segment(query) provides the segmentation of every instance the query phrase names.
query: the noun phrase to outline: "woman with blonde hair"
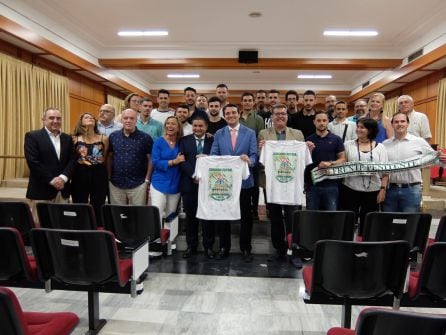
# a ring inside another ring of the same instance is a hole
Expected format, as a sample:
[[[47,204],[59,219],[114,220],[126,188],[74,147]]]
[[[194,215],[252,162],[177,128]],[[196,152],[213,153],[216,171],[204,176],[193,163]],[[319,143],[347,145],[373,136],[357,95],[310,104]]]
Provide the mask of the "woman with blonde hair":
[[[159,207],[160,217],[166,217],[176,211],[180,196],[180,188],[181,172],[179,164],[185,161],[184,155],[179,151],[178,142],[183,135],[181,123],[177,117],[173,116],[169,116],[164,123],[164,135],[156,140],[152,149],[152,157],[153,171],[151,179],[151,183],[150,192],[152,205]]]
[[[362,118],[369,118],[374,120],[378,122],[378,133],[376,136],[375,141],[378,143],[382,143],[384,140],[393,136],[393,130],[391,125],[390,120],[387,116],[383,115],[383,109],[384,105],[385,97],[382,93],[374,93],[370,98],[368,102],[368,112]]]
[[[139,115],[139,109],[142,98],[141,96],[136,93],[129,93],[124,100],[124,110],[127,109],[132,109],[138,113]],[[121,119],[122,115],[122,112],[116,116],[114,120],[116,122],[122,123]]]
[[[89,113],[85,113],[81,115],[74,129],[72,139],[73,139],[75,154],[77,157],[77,163],[72,178],[71,196],[74,203],[89,203],[93,206],[96,216],[97,222],[101,225],[101,217],[100,213],[101,207],[105,202],[107,191],[107,187],[108,179],[105,164],[108,147],[108,137],[99,133],[97,126],[97,121],[93,115]]]

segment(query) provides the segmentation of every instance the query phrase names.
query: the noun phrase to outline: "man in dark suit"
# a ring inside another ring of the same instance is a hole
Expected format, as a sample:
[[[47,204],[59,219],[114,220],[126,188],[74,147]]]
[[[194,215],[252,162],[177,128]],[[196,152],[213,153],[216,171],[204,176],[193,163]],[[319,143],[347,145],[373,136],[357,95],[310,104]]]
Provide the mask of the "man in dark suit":
[[[32,206],[33,216],[36,222],[38,221],[35,206],[38,201],[67,202],[70,195],[69,181],[75,166],[75,162],[73,152],[73,144],[71,136],[61,132],[61,125],[62,119],[61,112],[55,108],[48,108],[44,113],[43,118],[44,128],[34,131],[26,132],[25,137],[24,148],[26,161],[30,170],[30,174],[26,197],[31,200]]]
[[[224,155],[239,156],[243,161],[247,162],[250,168],[256,164],[257,160],[257,152],[256,135],[254,131],[240,123],[240,113],[237,106],[232,104],[227,104],[223,109],[223,114],[228,126],[222,128],[216,132],[210,155]],[[240,249],[243,255],[244,262],[252,262],[252,257],[251,253],[252,215],[251,196],[254,185],[252,171],[249,178],[243,181],[240,196],[241,226],[240,231]],[[221,248],[217,258],[226,258],[229,254],[231,239],[230,222],[221,222],[220,229],[220,244]]]
[[[192,122],[192,134],[183,137],[179,144],[179,152],[184,155],[185,161],[180,165],[182,173],[180,188],[182,197],[183,204],[186,215],[187,228],[186,233],[186,238],[188,247],[182,257],[188,258],[197,252],[198,242],[198,228],[199,222],[196,215],[198,204],[198,183],[193,177],[195,170],[197,156],[202,155],[208,155],[211,149],[213,138],[206,136],[207,128],[207,120],[200,116],[196,116]],[[210,221],[202,224],[203,238],[203,247],[207,258],[214,258],[214,254],[212,250],[212,245],[214,241],[214,235],[213,222]]]

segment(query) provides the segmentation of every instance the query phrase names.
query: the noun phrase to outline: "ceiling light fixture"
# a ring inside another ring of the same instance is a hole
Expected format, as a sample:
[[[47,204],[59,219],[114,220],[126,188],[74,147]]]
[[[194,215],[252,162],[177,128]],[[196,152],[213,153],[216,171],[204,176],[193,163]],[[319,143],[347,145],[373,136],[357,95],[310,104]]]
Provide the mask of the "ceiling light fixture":
[[[301,74],[296,77],[299,79],[331,79],[332,77],[332,75],[317,75],[311,74],[307,75],[303,74]]]
[[[324,36],[348,36],[359,37],[364,36],[366,37],[375,36],[379,35],[377,31],[373,31],[349,30],[325,30],[323,33]]]
[[[133,36],[166,36],[168,35],[168,31],[119,31],[117,35],[126,37]]]
[[[200,78],[200,75],[198,74],[167,74],[167,78]]]

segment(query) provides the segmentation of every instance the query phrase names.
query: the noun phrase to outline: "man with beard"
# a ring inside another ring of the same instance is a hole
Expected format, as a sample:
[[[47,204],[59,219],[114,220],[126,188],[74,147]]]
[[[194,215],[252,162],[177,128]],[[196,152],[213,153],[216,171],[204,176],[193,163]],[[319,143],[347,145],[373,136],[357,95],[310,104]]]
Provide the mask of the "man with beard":
[[[229,96],[228,86],[226,84],[222,83],[223,84],[218,84],[216,88],[216,95],[220,100],[221,104],[221,108],[222,108],[228,104],[229,102],[228,98]]]
[[[197,106],[196,103],[197,94],[196,93],[196,89],[195,89],[191,87],[186,87],[184,90],[184,96],[185,102],[188,107],[189,111],[189,116],[187,120],[188,121],[190,130],[189,134],[192,133],[192,122],[195,117],[199,116],[208,120],[208,116],[206,112],[206,108],[202,109]]]
[[[344,146],[342,140],[339,136],[335,135],[328,131],[328,114],[324,111],[319,111],[315,113],[314,119],[315,133],[307,137],[307,142],[311,142],[314,148],[311,153],[313,163],[307,166],[304,173],[306,196],[306,208],[312,210],[337,210],[338,204],[338,180],[327,179],[314,184],[311,179],[311,171],[314,167],[325,168],[345,162],[345,157]]]
[[[289,90],[285,95],[285,99],[287,107],[288,113],[290,115],[295,114],[299,111],[297,110],[299,97],[297,92],[293,90]]]
[[[140,106],[140,113],[137,120],[137,128],[142,131],[150,135],[153,141],[162,136],[163,130],[163,125],[156,120],[150,117],[153,106],[153,101],[149,98],[142,98]]]
[[[348,120],[353,122],[356,123],[358,119],[365,115],[367,113],[368,109],[367,101],[363,99],[360,99],[355,102],[354,107],[355,115],[352,116],[348,118]]]
[[[305,138],[306,138],[315,132],[315,128],[314,119],[316,112],[314,108],[316,101],[316,96],[315,92],[311,90],[306,90],[303,95],[303,99],[304,107],[297,113],[290,115],[288,123],[288,126],[295,129],[301,130]]]
[[[325,109],[327,112],[329,116],[329,120],[330,122],[333,121],[336,116],[335,113],[335,107],[337,100],[335,95],[330,95],[326,97],[325,98]]]
[[[271,113],[268,109],[267,104],[267,92],[264,90],[258,90],[256,93],[256,113],[263,118],[265,128],[269,128],[272,126],[271,121]]]
[[[208,124],[207,133],[213,135],[220,129],[227,125],[225,119],[220,116],[221,104],[221,103],[220,99],[216,96],[210,98],[208,104],[209,120]]]
[[[180,104],[177,108],[175,112],[175,116],[177,117],[181,124],[183,129],[183,136],[186,136],[192,134],[192,126],[191,124],[187,122],[188,118],[190,112],[187,105],[185,104]]]

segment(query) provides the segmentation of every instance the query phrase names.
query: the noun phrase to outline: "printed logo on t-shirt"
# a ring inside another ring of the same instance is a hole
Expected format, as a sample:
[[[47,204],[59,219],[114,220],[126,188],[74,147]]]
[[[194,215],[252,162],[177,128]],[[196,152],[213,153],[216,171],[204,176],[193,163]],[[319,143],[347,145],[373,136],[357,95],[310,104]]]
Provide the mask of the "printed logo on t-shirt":
[[[277,152],[273,154],[273,159],[275,170],[275,179],[282,183],[286,183],[290,182],[294,179],[297,160],[297,153]]]
[[[209,191],[209,197],[217,201],[222,201],[232,199],[233,172],[231,168],[209,168],[209,181],[208,185]]]

